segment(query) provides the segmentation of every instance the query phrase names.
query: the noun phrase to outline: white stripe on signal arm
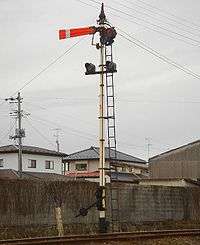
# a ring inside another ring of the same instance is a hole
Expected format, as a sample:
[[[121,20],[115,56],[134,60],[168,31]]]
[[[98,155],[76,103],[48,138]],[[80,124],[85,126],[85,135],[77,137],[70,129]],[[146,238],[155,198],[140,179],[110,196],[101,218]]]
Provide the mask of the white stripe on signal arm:
[[[70,29],[67,29],[66,32],[66,38],[70,38]]]

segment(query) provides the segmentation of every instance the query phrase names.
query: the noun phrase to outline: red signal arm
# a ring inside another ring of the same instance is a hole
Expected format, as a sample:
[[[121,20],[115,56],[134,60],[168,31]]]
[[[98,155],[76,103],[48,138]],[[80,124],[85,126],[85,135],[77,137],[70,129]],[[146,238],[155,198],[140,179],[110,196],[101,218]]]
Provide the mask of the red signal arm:
[[[95,34],[97,30],[96,31],[96,27],[92,26],[90,27],[77,28],[69,29],[65,29],[59,30],[59,38],[60,40],[68,38],[80,36],[87,35]]]

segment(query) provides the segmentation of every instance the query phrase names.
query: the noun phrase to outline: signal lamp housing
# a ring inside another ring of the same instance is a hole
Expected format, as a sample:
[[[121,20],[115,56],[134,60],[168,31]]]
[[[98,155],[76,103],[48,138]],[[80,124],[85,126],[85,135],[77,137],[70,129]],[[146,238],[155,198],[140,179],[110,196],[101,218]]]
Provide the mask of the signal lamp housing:
[[[115,63],[111,61],[106,61],[106,71],[108,72],[112,72],[110,73],[116,72],[116,63]]]
[[[96,68],[94,64],[90,63],[85,63],[86,72],[84,73],[87,75],[91,74],[95,74],[96,70]]]
[[[101,44],[108,46],[112,44],[114,41],[115,36],[116,38],[117,33],[115,29],[113,28],[115,27],[109,27],[111,28],[102,29],[100,32],[100,40]]]

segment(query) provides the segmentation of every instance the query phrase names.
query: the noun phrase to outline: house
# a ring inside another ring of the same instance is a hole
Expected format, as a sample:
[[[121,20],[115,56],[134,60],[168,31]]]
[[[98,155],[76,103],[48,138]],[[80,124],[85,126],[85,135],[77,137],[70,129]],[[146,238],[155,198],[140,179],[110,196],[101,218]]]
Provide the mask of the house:
[[[198,140],[179,147],[160,154],[153,157],[149,159],[149,164],[150,178],[153,179],[167,179],[171,178],[187,179],[191,179],[195,180],[200,179],[200,140]]]
[[[62,174],[62,158],[68,155],[66,155],[66,154],[47,149],[33,146],[23,146],[22,149],[22,170],[26,172],[42,172],[47,173]],[[5,169],[12,169],[17,171],[18,169],[18,146],[16,145],[8,145],[4,146],[0,146],[0,170]]]
[[[105,150],[105,167],[108,169],[112,169],[111,178],[123,181],[132,181],[136,179],[144,178],[148,178],[148,166],[146,165],[146,161],[141,159],[119,151],[116,152],[116,157],[114,160],[115,152],[111,148],[111,158],[109,158],[109,150],[107,147]],[[99,148],[91,146],[90,148],[80,151],[71,154],[63,158],[63,163],[68,164],[68,168],[65,174],[76,179],[81,179],[93,181],[98,181],[99,177]],[[108,175],[109,170],[106,174]]]

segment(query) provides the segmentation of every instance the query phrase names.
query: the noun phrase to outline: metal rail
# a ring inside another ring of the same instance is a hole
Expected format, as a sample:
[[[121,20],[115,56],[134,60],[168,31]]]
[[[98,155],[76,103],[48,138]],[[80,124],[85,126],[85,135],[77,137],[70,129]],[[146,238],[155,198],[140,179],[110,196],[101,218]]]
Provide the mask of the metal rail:
[[[200,236],[200,229],[185,229],[181,230],[167,230],[145,231],[134,232],[112,233],[101,234],[87,235],[75,235],[60,237],[48,237],[28,238],[24,239],[8,240],[0,240],[0,245],[28,245],[59,244],[88,244],[88,242],[94,242],[116,241],[139,240],[154,239],[158,239],[166,237],[193,236]]]

